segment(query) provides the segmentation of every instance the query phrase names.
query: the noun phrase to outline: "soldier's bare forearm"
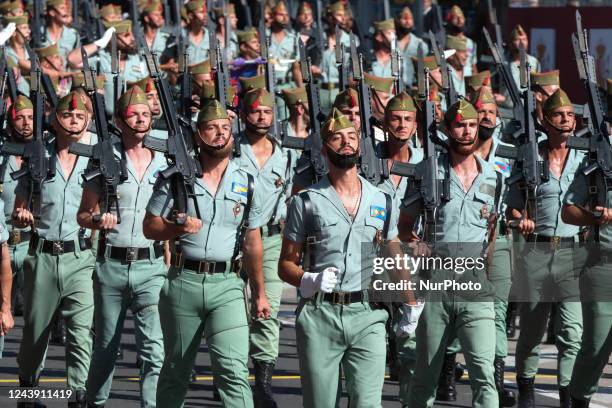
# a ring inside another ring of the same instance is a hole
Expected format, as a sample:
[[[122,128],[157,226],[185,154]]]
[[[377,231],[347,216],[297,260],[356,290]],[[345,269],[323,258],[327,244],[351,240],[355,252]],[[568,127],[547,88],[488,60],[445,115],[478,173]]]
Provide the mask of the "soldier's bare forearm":
[[[564,205],[562,208],[561,217],[564,222],[569,224],[581,226],[592,225],[596,225],[597,221],[593,215],[593,213],[587,210],[574,205]]]
[[[305,271],[299,266],[302,255],[302,244],[291,241],[287,239],[283,239],[283,244],[278,266],[278,271],[280,279],[296,287],[300,286],[302,277]]]
[[[165,241],[172,240],[179,236],[184,234],[183,227],[178,225],[174,222],[160,216],[155,216],[147,212],[143,222],[143,234],[148,239],[158,241]]]
[[[9,250],[6,242],[1,245],[1,255],[2,257],[0,263],[0,284],[1,298],[2,302],[0,308],[3,311],[10,311],[11,307],[12,278],[12,274]]]
[[[252,293],[257,297],[265,296],[263,270],[263,245],[260,230],[258,229],[249,229],[246,233],[243,247],[244,267],[246,268]]]

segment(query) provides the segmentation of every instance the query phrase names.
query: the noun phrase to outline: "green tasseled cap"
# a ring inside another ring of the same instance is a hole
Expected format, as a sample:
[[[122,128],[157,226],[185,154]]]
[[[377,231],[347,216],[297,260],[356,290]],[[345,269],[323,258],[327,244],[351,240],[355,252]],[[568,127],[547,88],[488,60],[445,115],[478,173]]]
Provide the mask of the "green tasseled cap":
[[[197,120],[197,124],[199,125],[205,122],[220,119],[228,119],[229,116],[225,108],[215,99],[208,99],[198,114]]]
[[[354,124],[336,108],[333,108],[331,113],[329,117],[326,121],[322,126],[321,130],[322,134],[321,136],[325,139],[329,138],[332,135],[340,130],[349,128],[353,127],[354,129]]]
[[[463,99],[461,99],[454,104],[449,108],[445,114],[445,120],[448,125],[454,122],[460,122],[464,120],[478,119],[478,114],[474,106],[467,101]]]

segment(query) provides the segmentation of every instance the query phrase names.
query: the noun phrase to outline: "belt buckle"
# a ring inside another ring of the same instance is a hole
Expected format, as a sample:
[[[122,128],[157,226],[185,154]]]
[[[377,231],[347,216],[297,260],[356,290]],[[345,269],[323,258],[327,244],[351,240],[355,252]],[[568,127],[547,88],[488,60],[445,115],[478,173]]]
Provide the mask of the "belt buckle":
[[[133,262],[138,260],[138,249],[134,247],[129,247],[127,248],[126,249],[126,259],[124,259],[128,262]]]
[[[210,268],[211,264],[214,264],[214,262],[202,261],[200,261],[198,269],[198,272],[199,274],[206,273],[210,274],[211,273]]]
[[[348,301],[348,292],[332,292],[332,303],[337,304],[344,305],[348,304],[347,299]]]
[[[52,241],[52,254],[55,255],[60,255],[64,253],[64,242],[62,241]]]
[[[177,267],[181,267],[182,253],[183,252],[176,252],[174,257],[174,261],[173,266],[179,268]]]
[[[11,244],[12,245],[16,245],[20,243],[21,243],[21,231],[17,230],[11,230],[9,233],[9,241]]]
[[[552,250],[556,250],[559,249],[561,242],[561,237],[559,236],[552,236],[550,241],[551,247]]]

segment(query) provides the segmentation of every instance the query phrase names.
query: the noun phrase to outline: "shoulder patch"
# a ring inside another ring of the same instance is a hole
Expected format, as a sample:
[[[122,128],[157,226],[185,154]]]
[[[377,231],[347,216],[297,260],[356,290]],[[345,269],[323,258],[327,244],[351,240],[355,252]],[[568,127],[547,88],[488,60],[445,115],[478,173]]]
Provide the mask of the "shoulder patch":
[[[372,205],[371,207],[370,205],[370,216],[381,220],[385,220],[387,216],[386,209],[382,207]]]
[[[242,195],[246,197],[248,192],[248,188],[247,185],[240,183],[236,182],[232,182],[231,191],[238,194]]]
[[[505,174],[509,174],[511,171],[511,165],[508,163],[504,161],[499,161],[497,160],[494,162],[495,170]]]

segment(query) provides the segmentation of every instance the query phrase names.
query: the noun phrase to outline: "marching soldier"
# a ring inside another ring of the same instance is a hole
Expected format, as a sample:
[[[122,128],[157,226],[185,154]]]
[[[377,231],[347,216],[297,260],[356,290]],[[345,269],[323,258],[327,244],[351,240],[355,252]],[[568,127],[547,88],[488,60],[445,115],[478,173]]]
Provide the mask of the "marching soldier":
[[[116,118],[117,124],[122,132],[121,144],[115,144],[115,156],[124,161],[127,179],[119,184],[118,191],[120,214],[115,214],[109,209],[101,210],[99,203],[104,199],[104,186],[99,177],[85,184],[77,220],[82,228],[101,230],[94,276],[95,332],[94,349],[87,384],[87,400],[89,406],[103,406],[107,401],[111,388],[113,373],[126,312],[129,306],[134,317],[137,348],[140,360],[141,394],[141,406],[155,407],[157,381],[163,360],[163,343],[158,310],[159,293],[165,279],[167,268],[163,259],[163,245],[145,238],[142,232],[142,221],[159,172],[166,164],[164,157],[142,146],[142,142],[151,127],[152,117],[147,98],[139,86],[135,86],[122,95],[117,105]],[[94,215],[102,213],[99,222],[94,221]]]
[[[536,104],[536,111],[539,122],[542,123],[544,119],[543,110],[543,106],[550,96],[551,97],[560,87],[559,71],[557,70],[539,73],[531,73],[531,88],[534,93]]]
[[[509,46],[509,64],[512,77],[518,89],[522,91],[520,81],[520,53],[521,45],[525,50],[529,50],[529,42],[527,34],[521,25],[518,23],[512,31],[510,37],[511,40]],[[541,72],[541,65],[537,58],[531,55],[527,54],[527,62],[531,68],[531,71],[537,73]]]
[[[517,289],[514,293],[523,296],[520,313],[521,329],[516,348],[516,368],[520,408],[535,407],[534,382],[538,367],[540,342],[545,331],[547,318],[552,302],[557,302],[558,311],[556,315],[556,342],[558,353],[558,383],[561,408],[570,407],[569,384],[577,353],[580,347],[582,328],[581,305],[578,298],[579,292],[577,277],[582,264],[577,247],[579,228],[565,223],[561,218],[561,205],[573,179],[578,173],[584,156],[582,152],[566,147],[567,138],[573,134],[576,122],[572,104],[565,92],[559,88],[543,105],[543,124],[549,139],[540,146],[540,154],[548,168],[548,179],[537,190],[536,202],[533,206],[525,202],[525,193],[514,186],[510,190],[507,202],[507,218],[519,222],[517,229],[526,237],[526,243],[518,259],[517,270],[514,277]]]
[[[167,139],[168,135],[166,127],[165,118],[163,118],[163,114],[157,90],[151,77],[147,77],[135,83],[144,93],[149,106],[152,119],[151,128],[149,134],[154,137],[163,139]]]
[[[396,41],[396,22],[392,19],[374,22],[375,31],[373,49],[371,57],[371,66],[370,73],[379,77],[391,77],[393,73],[391,61],[393,57],[391,52],[392,48],[392,43]],[[402,77],[399,79],[403,81],[406,87],[410,87],[414,81],[414,71],[410,58],[401,60],[402,67],[401,71]]]
[[[66,321],[66,347],[67,387],[75,391],[75,406],[85,407],[85,383],[90,362],[92,341],[90,330],[93,318],[93,290],[91,281],[94,262],[91,246],[91,240],[77,224],[76,215],[82,192],[82,175],[87,166],[87,159],[68,153],[69,144],[76,141],[87,144],[95,142],[87,132],[87,126],[90,119],[85,105],[79,93],[72,92],[59,100],[51,122],[56,141],[46,143],[51,168],[55,167],[55,174],[43,183],[40,195],[40,219],[35,221],[33,214],[28,209],[28,192],[30,180],[26,177],[20,178],[16,191],[13,220],[15,228],[31,226],[35,232],[31,238],[28,254],[24,261],[24,329],[18,357],[20,387],[37,387],[47,347],[52,321],[57,316]]]
[[[392,95],[393,78],[387,77],[380,77],[368,74],[364,74],[366,84],[370,86],[372,98],[372,116],[380,122],[384,121],[385,108]]]
[[[209,59],[210,45],[209,33],[206,27],[208,17],[206,3],[204,0],[189,0],[184,6],[187,13],[187,22],[186,31],[184,34],[187,40],[187,51],[189,55],[189,65],[194,64]]]
[[[459,340],[468,367],[473,394],[472,403],[474,407],[494,407],[498,405],[498,397],[494,377],[495,334],[494,311],[491,295],[492,289],[486,278],[484,269],[476,267],[461,274],[454,271],[437,270],[429,271],[432,281],[450,279],[482,282],[482,289],[476,293],[474,299],[456,292],[426,292],[425,303],[419,325],[416,330],[417,344],[417,359],[408,394],[408,407],[432,407],[437,381],[447,346],[455,337]],[[449,152],[438,157],[438,179],[448,179],[450,186],[450,200],[437,209],[435,233],[437,243],[445,243],[451,248],[459,242],[468,248],[460,256],[484,257],[486,245],[494,233],[496,209],[500,199],[501,184],[493,167],[474,153],[478,130],[478,114],[472,105],[462,99],[450,107],[443,120],[448,137]],[[400,230],[403,236],[409,236],[421,212],[418,203],[407,207],[402,204],[400,218]],[[457,219],[464,219],[466,223],[460,223]]]
[[[255,307],[254,318],[269,318],[270,308],[264,290],[262,270],[262,248],[260,227],[266,224],[262,216],[261,198],[256,191],[254,177],[242,170],[229,158],[233,147],[230,121],[224,107],[212,100],[199,114],[197,140],[203,176],[195,181],[196,201],[202,219],[197,219],[193,200],[189,200],[187,214],[173,214],[174,203],[171,180],[160,180],[148,205],[143,227],[144,236],[155,241],[176,240],[172,249],[171,266],[160,295],[159,309],[164,340],[165,356],[157,388],[157,407],[181,407],[184,401],[190,375],[202,336],[206,338],[210,353],[215,381],[224,405],[234,407],[253,407],[252,396],[248,381],[248,350],[249,338],[243,291],[245,284],[240,275],[242,263],[248,274]]]
[[[71,18],[70,12],[66,0],[48,0],[46,3],[46,23],[44,27],[33,27],[43,33],[43,42],[42,47],[46,47],[56,43],[58,47],[60,55],[66,60],[70,52],[80,47],[80,35],[74,28],[69,27]]]
[[[232,3],[227,3],[227,7],[225,11],[222,7],[217,7],[213,10],[217,24],[216,28],[217,32],[216,33],[218,41],[222,50],[226,50],[228,53],[227,61],[231,61],[238,56],[238,40],[236,32],[238,20],[236,14],[235,5]],[[229,39],[229,44],[225,44],[225,18],[229,19],[230,32]],[[224,14],[226,11],[227,15]]]
[[[169,33],[163,30],[165,22],[163,5],[160,1],[156,0],[146,5],[141,12],[141,19],[143,30],[143,35],[148,47],[151,52],[157,54],[158,57],[162,55],[168,45]]]
[[[429,54],[429,48],[426,42],[415,35],[412,31],[414,28],[414,18],[411,9],[408,7],[404,7],[400,12],[395,19],[395,25],[397,36],[398,47],[402,52],[403,57],[405,61],[410,61],[418,55],[418,50],[419,46],[422,46],[424,55]]]
[[[477,62],[477,45],[473,40],[465,35],[466,26],[465,23],[466,21],[465,16],[460,6],[454,5],[446,16],[447,30],[449,35],[465,43],[466,59],[462,64],[465,68],[464,73],[467,76],[471,75],[477,72],[476,66]]]
[[[272,96],[265,89],[257,88],[246,93],[243,98],[241,116],[247,130],[237,138],[241,154],[233,159],[240,168],[255,176],[258,189],[266,199],[270,210],[264,212],[266,223],[260,229],[263,242],[263,269],[265,294],[270,306],[270,318],[253,320],[250,330],[250,354],[255,370],[255,404],[259,407],[276,407],[270,386],[278,354],[280,322],[277,318],[281,300],[283,284],[278,275],[278,264],[281,248],[281,234],[286,216],[286,198],[291,189],[290,182],[293,178],[294,152],[283,149],[278,141],[268,133],[275,118]]]
[[[322,127],[323,148],[321,152],[327,160],[329,173],[319,182],[293,198],[290,204],[279,265],[279,275],[283,280],[300,289],[302,297],[299,304],[296,321],[296,333],[304,407],[334,407],[338,393],[338,381],[341,365],[346,378],[346,384],[351,404],[366,407],[380,406],[385,367],[385,324],[389,316],[386,310],[369,302],[368,292],[362,283],[370,280],[375,250],[362,251],[362,243],[379,243],[385,240],[397,241],[397,221],[391,197],[359,176],[356,167],[360,149],[360,137],[354,126],[335,108],[330,118]],[[306,264],[299,267],[303,256]]]
[[[285,102],[289,112],[289,118],[284,124],[284,135],[288,136],[305,138],[308,137],[310,120],[306,90],[303,88],[294,88],[290,89],[283,89],[282,91]]]
[[[453,85],[458,96],[466,96],[466,92],[464,78],[471,75],[471,70],[467,68],[469,67],[469,61],[468,46],[466,40],[467,37],[457,37],[449,35],[448,34],[446,42],[446,49],[456,51],[446,59],[448,64],[452,69],[450,71]]]

